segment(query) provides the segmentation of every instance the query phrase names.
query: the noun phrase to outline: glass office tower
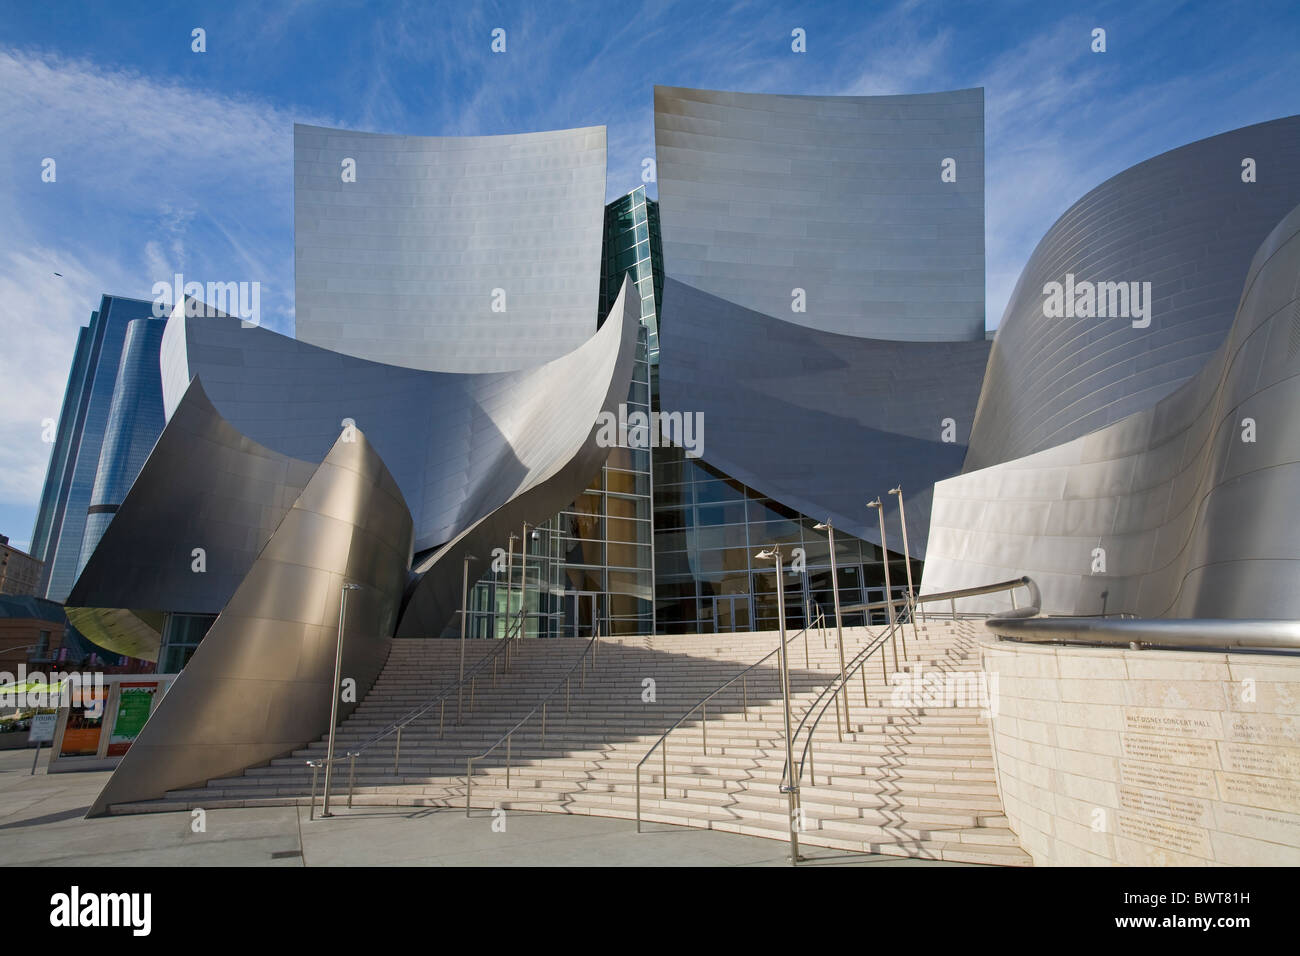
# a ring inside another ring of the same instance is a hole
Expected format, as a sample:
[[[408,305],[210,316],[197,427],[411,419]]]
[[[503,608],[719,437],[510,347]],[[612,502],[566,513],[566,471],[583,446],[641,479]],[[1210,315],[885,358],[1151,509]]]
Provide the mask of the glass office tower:
[[[165,321],[150,319],[134,319],[128,325],[89,505],[77,568],[80,573],[144,464],[165,424],[159,358]]]
[[[63,603],[79,572],[88,519],[129,326],[133,320],[152,317],[153,302],[105,295],[88,325],[80,331],[32,538],[32,554],[44,562],[39,593],[49,599]],[[150,439],[140,438],[151,446],[163,426],[160,419]],[[128,488],[139,467],[123,479]]]

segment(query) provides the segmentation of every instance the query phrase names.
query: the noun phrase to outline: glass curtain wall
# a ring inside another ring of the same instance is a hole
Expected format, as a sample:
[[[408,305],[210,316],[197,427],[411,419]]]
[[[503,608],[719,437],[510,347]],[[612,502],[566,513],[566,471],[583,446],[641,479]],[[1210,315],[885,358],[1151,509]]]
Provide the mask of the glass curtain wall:
[[[487,573],[472,587],[468,623],[470,637],[504,637],[509,616],[518,612],[521,599],[527,609],[525,635],[539,637],[586,637],[592,634],[593,620],[600,619],[602,634],[631,635],[655,633],[652,483],[652,448],[613,448],[604,466],[576,501],[542,525],[519,528],[510,565]],[[651,411],[651,366],[658,361],[658,306],[662,293],[661,252],[657,206],[639,187],[606,207],[599,318],[601,324],[617,297],[625,275],[631,273],[641,300],[641,325],[632,381],[626,403],[628,414]],[[459,636],[459,620],[449,626],[446,636]]]
[[[656,595],[658,632],[671,634],[775,629],[779,621],[774,563],[753,558],[759,550],[776,544],[783,550],[787,627],[798,628],[820,609],[830,622],[835,618],[828,535],[814,527],[820,520],[797,513],[674,447],[656,451],[654,464]],[[843,532],[834,535],[841,606],[884,600],[885,579],[881,548]],[[906,568],[902,555],[890,554],[890,574],[895,598],[906,594]],[[790,570],[795,547],[802,549],[805,565],[802,571]],[[864,624],[864,614],[844,614],[845,626]],[[872,624],[886,622],[884,609],[873,612]],[[913,578],[919,582],[921,563],[913,561]]]

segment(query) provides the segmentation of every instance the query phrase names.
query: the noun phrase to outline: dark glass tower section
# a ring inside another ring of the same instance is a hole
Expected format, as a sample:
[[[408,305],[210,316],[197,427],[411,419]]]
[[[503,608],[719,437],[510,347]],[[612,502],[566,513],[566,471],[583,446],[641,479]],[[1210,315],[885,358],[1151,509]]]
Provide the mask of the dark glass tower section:
[[[88,518],[129,326],[133,320],[152,317],[153,302],[105,295],[88,325],[79,334],[33,534],[32,554],[44,562],[39,593],[51,600],[64,601],[79,571]]]
[[[153,319],[135,319],[128,326],[87,516],[78,566],[78,574],[86,563],[147,459],[165,424],[160,366],[161,340],[167,322]]]

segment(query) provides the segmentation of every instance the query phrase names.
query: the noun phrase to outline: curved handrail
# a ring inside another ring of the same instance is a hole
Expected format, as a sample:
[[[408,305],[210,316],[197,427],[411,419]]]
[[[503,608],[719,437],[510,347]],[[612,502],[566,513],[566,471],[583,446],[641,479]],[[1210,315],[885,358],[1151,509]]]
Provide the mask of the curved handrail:
[[[334,764],[346,759],[355,767],[355,759],[377,742],[393,734],[397,733],[397,743],[394,755],[394,767],[396,771],[400,754],[401,730],[430,711],[434,706],[443,704],[454,693],[462,689],[467,683],[471,684],[488,665],[494,664],[502,654],[506,654],[506,667],[509,667],[509,646],[521,639],[527,612],[526,606],[519,609],[508,624],[506,636],[498,642],[498,646],[475,662],[460,678],[445,687],[426,703],[420,705],[359,745],[333,757]],[[313,769],[312,810],[314,815],[316,783],[316,773],[330,761],[326,756],[307,760],[305,764]],[[350,779],[349,788],[349,806],[351,806],[352,784]]]
[[[471,804],[473,767],[474,763],[487,757],[505,743],[507,748],[506,775],[506,785],[509,786],[511,765],[510,742],[514,734],[540,711],[542,715],[541,726],[541,737],[544,747],[545,735],[546,706],[552,696],[557,693],[561,684],[566,684],[566,713],[568,697],[568,685],[575,670],[581,665],[583,669],[583,680],[585,685],[585,665],[588,655],[592,655],[592,665],[595,670],[595,650],[600,638],[600,622],[598,618],[594,620],[595,632],[571,667],[565,672],[547,694],[523,717],[518,721],[481,754],[467,758],[466,789],[466,817],[470,815]]]
[[[641,830],[640,796],[641,792],[640,781],[641,768],[658,747],[662,746],[669,735],[697,710],[706,705],[709,700],[739,680],[744,680],[750,672],[787,647],[801,635],[806,635],[809,629],[805,626],[758,660],[741,671],[698,700],[669,727],[660,736],[636,765],[636,808],[637,830]],[[666,799],[666,746],[664,752],[665,766],[663,783]],[[707,755],[707,738],[705,738],[705,750]],[[707,722],[707,709],[705,718]]]
[[[484,655],[467,670],[464,676],[446,688],[425,704],[419,705],[409,713],[396,720],[388,727],[375,734],[356,748],[349,751],[350,755],[359,756],[371,745],[401,729],[428,713],[436,705],[447,699],[453,691],[460,689],[504,653],[507,655],[506,667],[509,665],[509,646],[522,637],[527,608],[521,607],[507,628],[507,634],[492,651]]]
[[[886,643],[905,622],[901,617],[896,617],[894,622],[864,646],[846,667],[843,675],[836,675],[807,708],[792,737],[796,742],[811,717],[812,721],[800,753],[796,776],[791,779],[791,769],[788,763],[782,768],[782,786],[789,780],[797,799],[800,784],[817,728],[832,701],[838,701],[840,690],[848,685],[850,678],[864,666],[869,658]],[[991,584],[926,595],[918,595],[912,603],[916,605],[929,602],[946,601],[1004,591],[1012,592],[1019,587],[1026,587],[1032,600],[1028,606],[1015,609],[1001,616],[1002,620],[1018,620],[1038,614],[1042,596],[1035,582],[1028,575]]]
[[[802,748],[798,765],[798,773],[792,784],[797,801],[799,786],[812,741],[821,720],[832,701],[838,702],[841,688],[847,687],[850,678],[863,667],[874,653],[885,645],[905,622],[897,619],[859,651],[846,666],[843,678],[836,674],[805,711],[803,717],[793,733],[793,740],[797,741],[809,718],[817,711]],[[784,788],[790,778],[790,768],[787,762],[782,769],[781,784]]]

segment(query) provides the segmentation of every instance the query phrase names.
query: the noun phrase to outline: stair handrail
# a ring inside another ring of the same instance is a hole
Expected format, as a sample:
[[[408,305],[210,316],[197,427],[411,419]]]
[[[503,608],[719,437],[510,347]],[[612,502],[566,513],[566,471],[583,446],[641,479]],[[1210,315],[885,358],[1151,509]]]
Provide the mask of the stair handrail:
[[[667,796],[666,767],[666,738],[697,710],[703,708],[703,744],[707,756],[707,702],[737,681],[742,681],[742,691],[745,711],[747,714],[747,679],[749,672],[758,667],[802,635],[807,636],[810,627],[806,625],[797,632],[790,636],[781,644],[698,700],[670,726],[660,736],[636,765],[636,810],[637,832],[641,832],[641,768],[657,748],[663,747],[664,768],[661,774],[665,800]]]
[[[511,646],[521,639],[528,610],[524,605],[507,622],[507,633],[490,652],[484,655],[464,672],[464,676],[447,685],[431,699],[415,708],[357,746],[334,756],[332,762],[336,764],[344,760],[350,764],[348,804],[351,809],[355,777],[355,759],[377,742],[393,734],[397,735],[394,756],[394,772],[396,773],[400,756],[401,730],[430,711],[436,705],[440,706],[440,736],[445,716],[445,702],[452,694],[461,690],[468,684],[472,687],[478,676],[490,664],[494,666],[504,652],[506,658],[504,667],[508,673]],[[314,814],[318,772],[331,761],[325,756],[306,760],[306,765],[312,768],[313,774],[310,818],[314,820]]]
[[[483,656],[466,671],[464,677],[447,686],[426,703],[419,705],[384,729],[373,735],[357,747],[349,751],[350,755],[359,756],[369,747],[425,715],[436,705],[443,704],[453,692],[464,687],[467,682],[471,682],[490,664],[494,664],[502,654],[506,655],[505,667],[509,666],[510,647],[521,639],[528,609],[521,607],[507,624],[507,635],[498,642],[498,646]]]
[[[905,622],[901,617],[897,617],[878,636],[867,643],[846,666],[843,676],[837,674],[810,704],[792,735],[794,742],[798,740],[808,722],[812,718],[798,762],[797,774],[790,785],[794,788],[796,806],[800,805],[799,788],[817,728],[832,700],[838,702],[840,689],[847,687],[850,678],[862,668],[873,654],[882,647]],[[1001,619],[1032,617],[1038,613],[1042,597],[1036,584],[1028,575],[987,585],[917,596],[912,604],[919,605],[927,602],[952,601],[962,598],[1006,591],[1014,593],[1015,588],[1024,587],[1029,591],[1031,600],[1028,606],[1016,608],[1013,596],[1013,611],[1000,614]],[[783,768],[781,780],[783,787],[791,778],[791,769],[787,763]],[[900,601],[892,600],[874,603],[879,606]],[[908,603],[905,597],[901,603]]]
[[[483,760],[505,743],[506,747],[506,786],[509,787],[511,768],[511,742],[513,735],[541,711],[541,742],[545,746],[546,710],[550,698],[556,694],[562,684],[566,686],[566,714],[569,710],[572,673],[582,666],[582,686],[585,687],[586,665],[587,656],[591,656],[593,671],[596,666],[596,650],[601,636],[600,617],[593,617],[593,635],[575,661],[537,704],[481,754],[466,758],[466,817],[470,816],[472,792],[473,766],[477,761]]]

